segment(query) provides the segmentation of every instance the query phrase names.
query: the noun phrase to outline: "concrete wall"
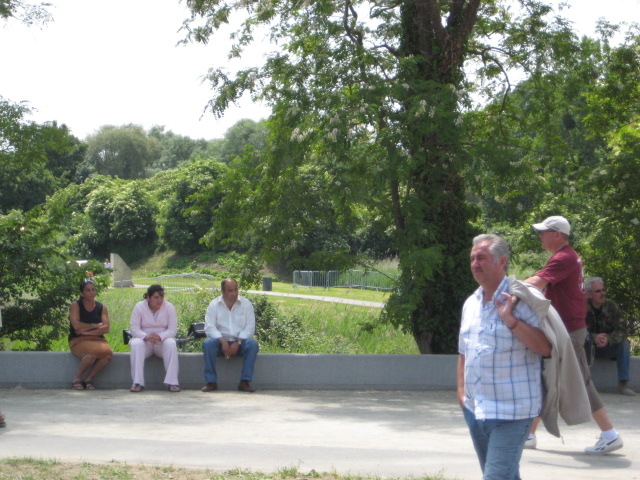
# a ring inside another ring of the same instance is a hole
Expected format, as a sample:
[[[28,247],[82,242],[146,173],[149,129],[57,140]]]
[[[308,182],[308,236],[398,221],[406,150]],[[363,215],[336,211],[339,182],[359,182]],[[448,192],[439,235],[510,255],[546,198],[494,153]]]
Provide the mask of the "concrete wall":
[[[456,385],[456,369],[457,355],[315,355],[293,354],[260,354],[257,359],[253,385],[260,389],[283,390],[297,389],[306,390],[454,390]],[[70,353],[56,352],[0,352],[0,388],[69,388],[71,380],[78,366],[79,360]],[[129,388],[131,383],[129,353],[115,353],[112,362],[95,380],[97,388],[112,389]],[[182,387],[188,389],[198,389],[204,384],[202,353],[180,353],[180,382]],[[610,391],[617,385],[615,362],[597,359],[591,371],[599,390]],[[218,382],[221,389],[235,389],[238,383],[242,358],[236,358],[226,361],[220,357],[218,361]],[[146,364],[146,381],[148,390],[163,388],[164,367],[161,360],[152,356]],[[640,392],[640,357],[632,357],[630,386]]]

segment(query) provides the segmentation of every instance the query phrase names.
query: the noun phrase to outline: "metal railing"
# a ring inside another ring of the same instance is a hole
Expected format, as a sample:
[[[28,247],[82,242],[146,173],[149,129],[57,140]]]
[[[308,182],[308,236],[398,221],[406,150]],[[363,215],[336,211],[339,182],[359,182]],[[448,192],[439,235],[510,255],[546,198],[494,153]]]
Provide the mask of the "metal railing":
[[[132,284],[131,286],[135,288],[146,288],[153,284],[158,284],[162,285],[165,291],[175,293],[196,291],[197,290],[212,290],[219,289],[221,282],[211,275],[195,273],[182,273],[180,274],[162,275],[157,277],[137,278],[131,280]]]
[[[394,287],[399,274],[387,274],[375,271],[359,270],[335,271],[305,271],[297,270],[293,272],[293,287],[297,288],[301,287],[310,289],[313,288],[340,288],[369,289],[379,291],[391,291]]]

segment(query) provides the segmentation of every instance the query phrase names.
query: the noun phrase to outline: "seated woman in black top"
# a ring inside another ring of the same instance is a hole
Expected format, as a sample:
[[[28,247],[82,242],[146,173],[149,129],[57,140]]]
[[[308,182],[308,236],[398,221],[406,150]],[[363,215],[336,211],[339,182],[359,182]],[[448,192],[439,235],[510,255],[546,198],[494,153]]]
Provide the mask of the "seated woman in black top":
[[[71,304],[69,314],[71,325],[68,339],[71,352],[81,360],[79,367],[72,381],[72,388],[76,390],[94,390],[93,378],[110,362],[113,352],[103,335],[109,332],[110,327],[107,307],[96,301],[96,290],[95,285],[91,280],[83,281],[80,287],[80,299]],[[84,373],[90,369],[88,376],[83,380]]]

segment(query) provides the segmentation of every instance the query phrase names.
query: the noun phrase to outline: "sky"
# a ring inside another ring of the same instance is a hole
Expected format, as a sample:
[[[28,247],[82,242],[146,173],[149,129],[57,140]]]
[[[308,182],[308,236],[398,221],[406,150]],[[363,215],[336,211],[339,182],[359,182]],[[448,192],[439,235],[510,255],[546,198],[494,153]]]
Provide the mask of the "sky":
[[[189,13],[180,0],[49,0],[54,21],[44,26],[27,27],[14,21],[0,21],[0,50],[2,54],[0,77],[0,95],[14,102],[25,101],[36,111],[28,118],[39,123],[54,120],[69,127],[72,134],[81,139],[96,132],[103,125],[137,124],[148,130],[152,125],[163,125],[165,130],[196,139],[222,138],[225,132],[239,120],[247,118],[257,121],[268,117],[270,112],[266,105],[252,103],[248,97],[228,110],[222,118],[216,119],[210,111],[204,112],[204,108],[213,95],[209,85],[202,81],[209,67],[225,66],[231,73],[236,64],[229,64],[226,55],[229,46],[228,31],[216,35],[209,45],[176,45],[185,35],[178,30]],[[640,0],[569,0],[574,7],[564,11],[564,16],[572,20],[580,34],[593,35],[596,19],[603,17],[612,22],[640,21]],[[269,47],[252,48],[241,62],[257,64]]]

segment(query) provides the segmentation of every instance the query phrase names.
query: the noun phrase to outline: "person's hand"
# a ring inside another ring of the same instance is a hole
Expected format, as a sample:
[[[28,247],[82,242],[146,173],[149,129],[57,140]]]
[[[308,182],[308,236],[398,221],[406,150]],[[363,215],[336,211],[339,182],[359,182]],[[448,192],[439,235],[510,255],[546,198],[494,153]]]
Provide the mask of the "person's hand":
[[[605,348],[608,344],[608,335],[605,333],[598,333],[600,334],[596,334],[594,341],[596,346],[599,348]]]
[[[156,333],[150,333],[152,334],[148,334],[144,339],[146,341],[154,345],[157,344],[161,343],[161,339],[159,335]]]
[[[222,351],[225,358],[225,359],[229,359],[230,357],[230,347],[229,342],[225,339],[221,337],[219,340],[220,342]]]
[[[232,343],[229,346],[229,358],[233,357],[238,353],[240,345],[239,345],[237,341]]]
[[[501,294],[504,298],[504,302],[497,298],[496,299],[496,304],[498,308],[498,314],[504,323],[510,330],[514,329],[519,321],[513,314],[514,307],[518,300],[518,297],[502,292]]]

